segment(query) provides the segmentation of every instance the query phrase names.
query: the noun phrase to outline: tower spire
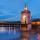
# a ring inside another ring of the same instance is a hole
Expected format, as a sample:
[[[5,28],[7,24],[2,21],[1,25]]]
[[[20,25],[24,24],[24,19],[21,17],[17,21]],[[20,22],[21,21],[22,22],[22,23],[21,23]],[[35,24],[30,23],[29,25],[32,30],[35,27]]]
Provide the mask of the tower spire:
[[[25,7],[26,9],[26,5],[25,3]]]
[[[28,10],[28,6],[27,8],[26,3],[24,9],[24,10]]]

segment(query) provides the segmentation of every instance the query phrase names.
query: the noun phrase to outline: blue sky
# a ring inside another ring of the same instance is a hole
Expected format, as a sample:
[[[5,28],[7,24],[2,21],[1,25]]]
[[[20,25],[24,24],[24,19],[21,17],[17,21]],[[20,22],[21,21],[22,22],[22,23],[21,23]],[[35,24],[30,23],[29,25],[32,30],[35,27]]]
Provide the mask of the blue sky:
[[[28,8],[31,12],[31,17],[34,18],[40,18],[40,0],[0,0],[0,21],[19,21],[20,19],[22,9],[23,10],[25,3],[27,4]]]

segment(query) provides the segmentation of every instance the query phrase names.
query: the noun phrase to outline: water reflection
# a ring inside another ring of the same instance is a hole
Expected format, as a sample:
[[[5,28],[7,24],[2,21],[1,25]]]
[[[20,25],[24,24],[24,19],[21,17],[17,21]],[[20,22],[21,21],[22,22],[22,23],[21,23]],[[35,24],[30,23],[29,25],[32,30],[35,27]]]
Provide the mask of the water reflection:
[[[0,27],[0,40],[4,39],[4,40],[9,39],[11,40],[11,39],[17,39],[20,38],[20,31],[17,31],[17,28],[14,27],[12,28],[12,27]],[[4,31],[6,31],[4,32]],[[19,28],[18,28],[19,29]],[[5,29],[5,30],[4,29]],[[1,32],[2,31],[2,32]]]
[[[31,33],[29,37],[29,40],[37,40],[37,34],[33,34]]]
[[[20,29],[19,27],[0,27],[0,40],[20,40],[21,34],[21,32],[17,30],[21,30]],[[29,32],[29,40],[37,40],[38,35],[37,34],[35,31],[31,31],[33,32]],[[25,35],[25,34],[24,33],[24,35]]]
[[[0,33],[3,32],[7,31],[6,30],[5,27],[0,27]]]

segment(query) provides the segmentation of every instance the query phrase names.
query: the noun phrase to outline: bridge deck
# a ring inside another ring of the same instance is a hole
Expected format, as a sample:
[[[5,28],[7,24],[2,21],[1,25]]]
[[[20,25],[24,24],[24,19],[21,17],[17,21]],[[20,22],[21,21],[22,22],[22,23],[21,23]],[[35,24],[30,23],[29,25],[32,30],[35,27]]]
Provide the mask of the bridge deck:
[[[9,23],[3,22],[5,23],[0,23],[0,27],[3,27],[1,26],[6,27],[13,27],[22,26],[26,26],[27,24],[15,23]]]

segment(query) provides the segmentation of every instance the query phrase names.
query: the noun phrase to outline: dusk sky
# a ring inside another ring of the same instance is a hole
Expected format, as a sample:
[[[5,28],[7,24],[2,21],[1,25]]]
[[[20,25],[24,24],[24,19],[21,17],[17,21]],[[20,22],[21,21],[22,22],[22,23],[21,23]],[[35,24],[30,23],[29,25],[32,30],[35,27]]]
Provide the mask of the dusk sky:
[[[0,0],[0,21],[19,21],[20,19],[22,9],[23,10],[25,3],[26,3],[28,8],[31,12],[31,17],[34,18],[40,18],[40,0]]]

